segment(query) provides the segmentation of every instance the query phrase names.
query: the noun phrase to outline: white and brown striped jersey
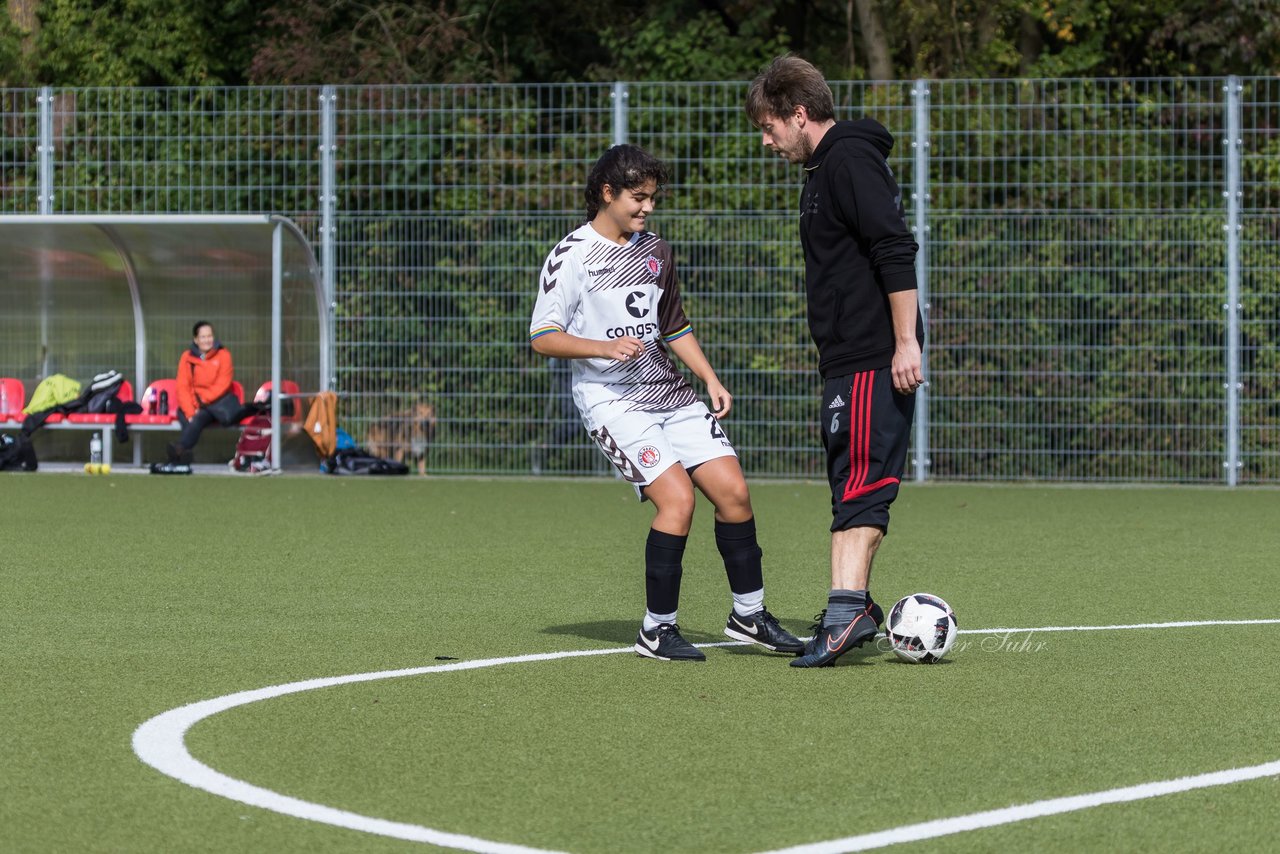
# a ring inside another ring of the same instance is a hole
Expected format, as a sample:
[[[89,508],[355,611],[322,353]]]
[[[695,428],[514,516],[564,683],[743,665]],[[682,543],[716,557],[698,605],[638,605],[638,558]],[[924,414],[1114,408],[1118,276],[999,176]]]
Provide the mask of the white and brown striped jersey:
[[[605,340],[631,336],[646,343],[642,357],[626,362],[597,358],[572,360],[574,399],[590,429],[622,413],[638,411],[671,411],[698,401],[695,391],[674,363],[666,344],[692,332],[682,306],[672,250],[664,240],[650,233],[634,233],[625,245],[606,240],[587,223],[572,231],[550,251],[539,275],[537,299],[530,327],[530,340],[558,330],[586,339]]]

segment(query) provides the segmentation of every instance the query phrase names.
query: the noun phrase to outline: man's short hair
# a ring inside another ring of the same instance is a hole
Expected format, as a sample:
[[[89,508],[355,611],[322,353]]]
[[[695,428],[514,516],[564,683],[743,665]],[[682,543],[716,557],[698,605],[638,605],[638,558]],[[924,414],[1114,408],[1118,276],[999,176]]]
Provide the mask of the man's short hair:
[[[782,119],[789,118],[797,106],[802,105],[806,108],[809,119],[819,122],[833,120],[835,116],[833,95],[821,72],[809,62],[797,56],[787,54],[776,58],[751,82],[746,101],[746,112],[753,123],[759,127],[768,115]]]
[[[627,144],[621,144],[612,147],[595,163],[589,174],[584,194],[586,203],[587,219],[592,221],[603,204],[603,186],[609,186],[616,198],[623,190],[639,188],[652,178],[660,189],[668,181],[668,171],[664,163],[638,146]]]

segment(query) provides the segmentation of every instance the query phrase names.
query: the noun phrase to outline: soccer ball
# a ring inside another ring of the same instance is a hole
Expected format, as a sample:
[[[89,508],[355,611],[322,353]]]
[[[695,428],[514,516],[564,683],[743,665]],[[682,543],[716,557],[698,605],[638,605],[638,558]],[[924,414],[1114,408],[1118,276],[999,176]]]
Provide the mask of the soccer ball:
[[[934,663],[941,659],[952,647],[957,637],[957,621],[953,610],[944,600],[932,594],[918,593],[901,598],[890,610],[886,623],[886,633],[894,653],[905,661],[913,663]]]

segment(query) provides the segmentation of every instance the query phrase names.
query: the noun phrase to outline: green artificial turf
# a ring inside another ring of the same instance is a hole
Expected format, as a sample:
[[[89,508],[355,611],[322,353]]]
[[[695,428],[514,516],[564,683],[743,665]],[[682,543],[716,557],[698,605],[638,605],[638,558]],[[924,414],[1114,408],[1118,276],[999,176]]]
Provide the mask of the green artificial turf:
[[[783,658],[732,646],[709,649],[706,664],[662,664],[621,652],[327,687],[235,708],[195,725],[186,741],[193,755],[222,773],[283,794],[363,814],[497,841],[573,851],[757,851],[866,833],[917,822],[1280,759],[1275,732],[1280,624],[1112,631],[966,634],[943,664],[913,667],[872,649],[847,655],[835,669],[796,671]],[[132,732],[147,718],[189,702],[296,680],[525,654],[630,647],[643,606],[643,543],[651,513],[620,483],[589,481],[161,478],[4,475],[0,623],[4,702],[0,720],[0,851],[404,851],[430,848],[272,813],[192,789],[142,764],[131,750]],[[906,486],[872,581],[879,602],[924,589],[950,601],[964,629],[1280,618],[1274,574],[1279,494],[1271,490]],[[903,851],[1265,849],[1279,830],[1277,777],[1084,811],[899,846]],[[753,485],[770,609],[802,635],[827,591],[828,497],[823,485],[758,483]],[[703,504],[686,555],[680,622],[693,642],[720,642],[729,596]]]

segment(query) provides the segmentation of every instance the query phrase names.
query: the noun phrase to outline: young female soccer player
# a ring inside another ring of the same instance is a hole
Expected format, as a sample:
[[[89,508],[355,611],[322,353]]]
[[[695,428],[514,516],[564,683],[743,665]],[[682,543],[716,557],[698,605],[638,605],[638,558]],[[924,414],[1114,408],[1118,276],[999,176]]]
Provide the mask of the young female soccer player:
[[[682,637],[676,622],[684,551],[695,507],[695,486],[715,506],[715,536],[726,570],[733,601],[724,634],[777,651],[800,653],[804,646],[765,609],[761,562],[749,492],[734,449],[717,420],[730,412],[732,399],[703,354],[681,305],[672,250],[666,242],[646,230],[657,192],[667,179],[665,164],[634,145],[618,145],[606,152],[591,169],[586,188],[587,222],[560,240],[543,264],[530,331],[531,346],[542,355],[572,360],[572,392],[588,433],[619,472],[656,511],[645,549],[646,611],[634,648],[640,655],[663,660],[705,660],[705,655]],[[677,368],[670,354],[674,353],[704,383],[715,412],[711,412]]]

